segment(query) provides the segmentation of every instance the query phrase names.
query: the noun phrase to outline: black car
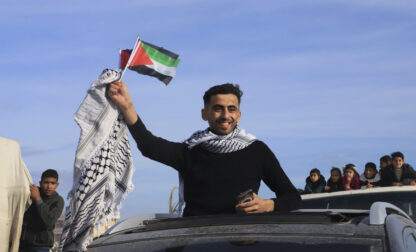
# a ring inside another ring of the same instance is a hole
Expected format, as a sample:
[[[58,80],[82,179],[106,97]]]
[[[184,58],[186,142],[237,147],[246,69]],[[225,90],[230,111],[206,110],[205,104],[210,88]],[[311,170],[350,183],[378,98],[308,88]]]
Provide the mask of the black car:
[[[389,252],[416,251],[416,225],[406,213],[392,204],[381,202],[375,202],[368,210],[342,209],[308,209],[287,213],[253,214],[245,215],[241,214],[212,216],[188,217],[184,218],[166,215],[157,215],[133,218],[120,223],[90,244],[88,251],[100,252],[108,251],[112,252],[125,251],[212,251],[216,252],[225,251],[278,251],[301,252]]]

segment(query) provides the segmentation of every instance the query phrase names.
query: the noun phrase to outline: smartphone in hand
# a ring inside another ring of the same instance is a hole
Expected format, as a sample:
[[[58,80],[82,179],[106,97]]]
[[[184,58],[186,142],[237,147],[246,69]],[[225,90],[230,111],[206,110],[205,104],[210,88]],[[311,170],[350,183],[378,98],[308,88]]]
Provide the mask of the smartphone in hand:
[[[237,196],[237,200],[238,204],[245,203],[250,201],[254,199],[253,194],[254,193],[252,189],[249,189],[241,193]]]

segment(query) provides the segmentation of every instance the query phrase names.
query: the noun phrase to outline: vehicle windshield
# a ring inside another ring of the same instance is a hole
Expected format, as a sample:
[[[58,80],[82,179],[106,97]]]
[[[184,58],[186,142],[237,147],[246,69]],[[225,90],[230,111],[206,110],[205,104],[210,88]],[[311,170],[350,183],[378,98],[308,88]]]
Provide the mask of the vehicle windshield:
[[[302,200],[300,208],[307,209],[362,209],[366,210],[370,209],[372,203],[379,201],[386,202],[393,204],[400,208],[405,212],[416,222],[416,217],[414,212],[416,209],[416,191],[395,191],[393,192],[372,193],[366,194],[355,194],[343,195],[329,196],[320,198],[304,199]]]

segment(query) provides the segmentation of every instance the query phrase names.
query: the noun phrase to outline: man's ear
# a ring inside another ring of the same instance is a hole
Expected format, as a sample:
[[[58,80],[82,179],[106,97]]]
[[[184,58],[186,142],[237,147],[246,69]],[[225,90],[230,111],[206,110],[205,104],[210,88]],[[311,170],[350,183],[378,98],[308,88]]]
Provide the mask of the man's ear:
[[[201,109],[201,116],[204,121],[207,121],[207,115],[205,109],[203,109],[205,108]]]

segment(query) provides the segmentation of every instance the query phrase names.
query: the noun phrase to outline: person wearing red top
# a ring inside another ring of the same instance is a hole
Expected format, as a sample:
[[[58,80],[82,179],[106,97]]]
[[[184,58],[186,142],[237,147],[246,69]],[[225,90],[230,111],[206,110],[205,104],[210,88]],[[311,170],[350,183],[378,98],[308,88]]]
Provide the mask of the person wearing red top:
[[[343,167],[343,169],[344,175],[342,179],[343,185],[345,190],[351,190],[360,189],[360,181],[356,166],[353,164],[348,164]]]

